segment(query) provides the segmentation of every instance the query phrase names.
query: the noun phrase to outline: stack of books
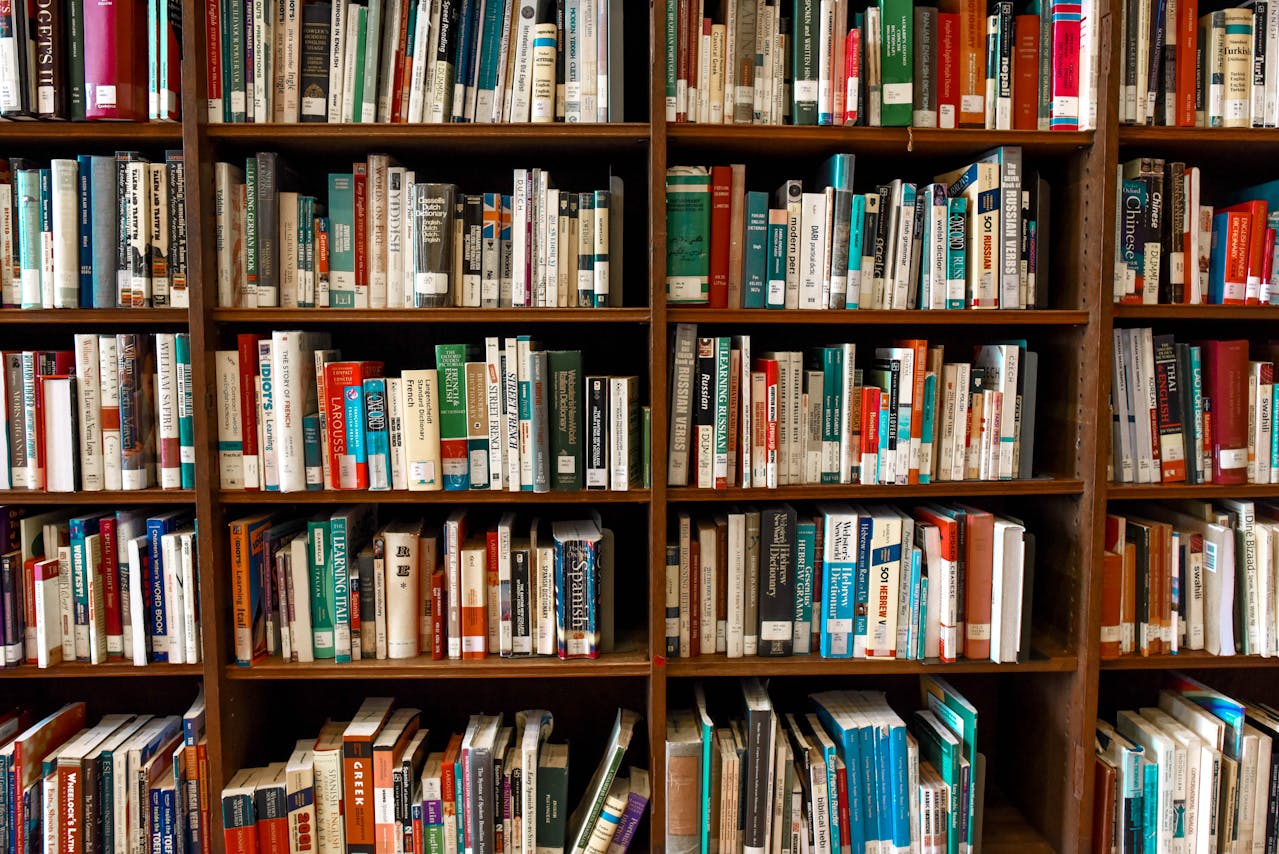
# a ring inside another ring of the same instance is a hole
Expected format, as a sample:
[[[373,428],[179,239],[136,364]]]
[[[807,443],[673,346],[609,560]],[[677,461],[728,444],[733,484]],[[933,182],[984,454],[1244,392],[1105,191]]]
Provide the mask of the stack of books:
[[[439,123],[444,122],[618,122],[623,120],[623,3],[619,0],[580,0],[558,4],[528,0],[314,0],[281,6],[221,2],[208,6],[207,81],[209,122]]]
[[[190,342],[188,333],[122,334],[115,335],[75,334],[74,350],[4,351],[0,381],[4,403],[0,407],[0,488],[61,492],[159,488],[176,490],[194,488],[194,436]]]
[[[290,840],[303,836],[316,851],[402,851],[408,854],[442,851],[482,850],[534,854],[538,851],[627,851],[650,796],[648,773],[640,768],[620,769],[640,717],[630,710],[619,710],[608,743],[576,809],[569,814],[569,744],[550,741],[554,721],[551,712],[537,709],[519,711],[508,724],[503,715],[471,715],[464,732],[431,731],[418,708],[394,708],[393,698],[367,698],[350,722],[327,721],[316,737],[297,740],[287,760],[237,771],[220,794],[225,851],[233,853],[288,850]]]
[[[0,515],[0,586],[4,593],[0,611],[5,667],[32,665],[47,669],[65,661],[98,664],[121,660],[143,667],[150,663],[195,664],[201,662],[200,577],[193,513],[186,511],[138,510],[94,511],[75,516],[64,510],[29,515],[22,508],[6,507]]]
[[[790,851],[884,850],[953,852],[970,849],[980,836],[985,784],[985,756],[976,751],[978,710],[945,680],[922,676],[920,707],[902,720],[881,691],[829,691],[810,695],[812,712],[779,710],[759,679],[742,680],[738,700],[720,712],[709,704],[700,684],[695,689],[695,708],[668,714],[665,749],[667,770],[665,848],[669,851],[723,850]]]
[[[1243,499],[1221,499],[1215,502],[1185,501],[1116,508],[1107,516],[1103,579],[1101,656],[1109,659],[1129,654],[1154,655],[1203,650],[1213,655],[1245,654],[1271,658],[1279,654],[1279,612],[1275,597],[1279,587],[1279,505]]]
[[[1218,484],[1279,483],[1279,431],[1274,430],[1275,389],[1274,366],[1279,350],[1274,342],[1259,345],[1266,358],[1250,361],[1250,342],[1243,340],[1177,342],[1172,334],[1154,335],[1150,328],[1114,329],[1111,403],[1113,422],[1111,477],[1117,483],[1213,483]]]
[[[679,324],[673,333],[668,484],[709,489],[760,488],[809,484],[905,484],[971,480],[1006,480],[1032,477],[1038,358],[1021,340],[974,347],[972,362],[945,362],[945,349],[916,338],[876,349],[866,371],[856,367],[856,344],[836,344],[804,352],[766,350],[752,355],[752,336],[698,337],[696,325]]]
[[[185,715],[109,714],[89,728],[85,702],[70,703],[34,723],[25,709],[0,712],[0,779],[6,783],[7,797],[1,802],[0,823],[7,827],[14,850],[29,851],[79,848],[86,837],[103,845],[105,850],[118,850],[136,839],[142,850],[195,854],[212,846],[207,739],[205,735],[205,705],[202,691]]]
[[[313,489],[422,491],[484,489],[537,492],[591,490],[624,491],[647,484],[649,407],[640,407],[638,376],[584,376],[580,350],[544,350],[528,335],[486,338],[482,348],[466,344],[436,344],[435,367],[386,375],[381,361],[344,361],[326,332],[289,331],[239,334],[236,349],[216,352],[220,474],[222,488],[289,492]]]
[[[0,166],[0,298],[4,306],[31,309],[189,307],[184,160],[181,150],[169,150],[155,163],[136,151],[119,151],[113,156],[83,155],[74,159],[52,159],[46,167],[26,158],[13,158]]]
[[[1279,766],[1279,711],[1268,704],[1241,702],[1179,672],[1166,675],[1155,706],[1117,711],[1114,724],[1099,719],[1096,724],[1093,850],[1178,850],[1193,854],[1210,854],[1224,850],[1253,850],[1272,846],[1279,809],[1275,799]]]
[[[461,660],[501,657],[554,656],[564,659],[595,658],[614,649],[614,536],[597,517],[548,522],[507,512],[488,522],[461,508],[450,513],[439,531],[415,517],[378,524],[377,506],[345,506],[307,518],[284,513],[251,515],[230,522],[232,609],[236,663],[247,667],[268,657],[291,661],[431,658]]]
[[[823,657],[954,661],[958,658],[1012,663],[1028,659],[1035,540],[1020,522],[965,505],[922,505],[907,513],[886,505],[819,504],[814,514],[786,505],[730,510],[725,514],[693,519],[687,511],[677,514],[677,542],[667,545],[666,654],[672,658],[724,653],[728,658],[819,654]]]
[[[814,192],[805,192],[802,180],[786,180],[770,197],[765,191],[746,191],[745,166],[678,166],[667,169],[667,298],[669,303],[752,309],[1018,309],[1047,305],[1049,188],[1037,173],[1024,174],[1021,148],[1003,147],[992,150],[971,165],[937,176],[934,183],[922,185],[895,179],[864,194],[854,193],[854,154],[831,156],[819,170]]]
[[[580,193],[557,189],[546,170],[515,169],[511,194],[464,194],[452,183],[417,182],[415,172],[380,154],[354,164],[351,173],[329,174],[326,198],[297,193],[297,177],[271,152],[247,158],[243,167],[224,162],[216,165],[218,305],[232,307],[344,308],[505,307],[608,307],[622,304],[622,180],[612,177],[608,188]]]
[[[1095,2],[1031,2],[1020,14],[1013,0],[943,0],[935,5],[918,5],[908,0],[859,7],[849,0],[757,5],[739,0],[712,7],[696,3],[668,3],[665,20],[665,120],[725,124],[908,126],[927,128],[973,127],[1000,130],[1078,130],[1096,127],[1098,59],[1104,31]]]

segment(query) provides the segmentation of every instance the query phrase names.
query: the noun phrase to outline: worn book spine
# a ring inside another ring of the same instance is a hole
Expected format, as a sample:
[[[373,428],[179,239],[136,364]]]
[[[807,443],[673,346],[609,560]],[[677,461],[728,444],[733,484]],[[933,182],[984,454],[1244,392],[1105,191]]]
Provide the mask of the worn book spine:
[[[585,484],[583,449],[583,377],[580,351],[549,351],[547,355],[550,387],[550,428],[551,484],[554,491],[574,491],[582,489]]]
[[[792,655],[795,607],[796,530],[797,520],[796,511],[787,504],[761,510],[760,545],[759,641],[758,654],[762,656],[787,656]]]

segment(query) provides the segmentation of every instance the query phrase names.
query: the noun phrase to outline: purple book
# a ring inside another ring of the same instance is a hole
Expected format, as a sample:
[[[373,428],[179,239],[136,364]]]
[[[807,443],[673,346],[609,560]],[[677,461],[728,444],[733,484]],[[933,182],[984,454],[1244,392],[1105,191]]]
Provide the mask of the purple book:
[[[610,854],[614,852],[625,852],[634,838],[638,825],[645,811],[649,798],[647,783],[647,773],[633,768],[631,774],[631,790],[628,797],[627,805],[616,830],[609,850]],[[637,775],[642,775],[643,785],[637,787]],[[635,791],[640,787],[643,791]]]

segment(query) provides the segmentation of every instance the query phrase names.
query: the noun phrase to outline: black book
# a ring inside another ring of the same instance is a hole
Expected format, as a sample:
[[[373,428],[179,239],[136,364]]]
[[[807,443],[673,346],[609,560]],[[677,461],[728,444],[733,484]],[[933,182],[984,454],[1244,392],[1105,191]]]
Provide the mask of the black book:
[[[1199,469],[1199,456],[1198,449],[1193,441],[1192,419],[1187,416],[1194,411],[1190,378],[1191,370],[1190,345],[1186,343],[1177,343],[1174,345],[1178,377],[1182,380],[1178,383],[1178,395],[1180,411],[1183,415],[1182,424],[1182,432],[1185,449],[1186,483],[1195,484],[1202,482],[1202,474]]]
[[[66,7],[52,2],[35,4],[37,14],[33,37],[35,43],[36,111],[41,119],[63,119],[67,118],[66,105],[66,87],[64,31],[65,27]]]
[[[769,847],[768,826],[771,810],[769,791],[773,775],[775,717],[770,698],[760,680],[753,677],[742,682],[744,743],[746,748],[741,816],[745,849],[765,850]]]
[[[795,605],[795,578],[797,513],[793,507],[785,504],[761,510],[761,542],[759,612],[759,640],[758,655],[775,657],[792,655]]]
[[[1135,566],[1136,588],[1135,618],[1137,625],[1137,651],[1145,651],[1149,645],[1146,639],[1150,634],[1158,635],[1157,625],[1152,633],[1151,608],[1152,593],[1151,586],[1151,529],[1148,525],[1128,520],[1126,528],[1126,542],[1133,544],[1135,549]],[[1241,609],[1235,608],[1236,651],[1244,652],[1243,644],[1246,633],[1240,619]]]
[[[81,0],[70,0],[66,5],[65,47],[67,59],[67,103],[68,117],[75,121],[83,121],[86,117],[86,105],[84,83],[84,52],[83,7]]]
[[[452,268],[453,227],[452,222],[456,188],[453,184],[417,183],[414,189],[415,245],[412,250],[416,256],[417,271],[415,284],[414,307],[441,307],[447,305],[451,291],[449,284]]]
[[[331,2],[311,2],[304,5],[301,38],[300,78],[301,84],[300,122],[326,122],[328,110],[331,34]]]
[[[259,305],[279,305],[280,265],[280,243],[278,233],[279,211],[279,161],[276,152],[261,152],[255,155],[257,163],[256,180],[257,251],[258,267],[257,292],[259,296]],[[275,302],[263,302],[261,297],[271,294],[275,294]]]
[[[467,295],[462,305],[480,305],[483,274],[483,196],[479,194],[466,194],[461,197],[463,240],[462,294]]]
[[[1164,217],[1162,243],[1169,254],[1168,262],[1162,265],[1159,292],[1159,302],[1179,304],[1184,301],[1186,273],[1192,260],[1185,257],[1183,239],[1181,231],[1186,212],[1185,207],[1186,203],[1184,181],[1185,166],[1184,162],[1169,162],[1166,167],[1165,179],[1167,211]],[[1177,282],[1172,280],[1172,253],[1178,253],[1182,258]]]
[[[187,291],[188,255],[185,198],[185,174],[184,155],[181,149],[165,151],[168,188],[168,260],[171,288],[169,298],[172,304],[174,292]]]
[[[455,75],[454,62],[458,39],[461,37],[458,31],[463,0],[442,0],[435,66],[435,78],[432,82],[432,102],[440,108],[440,113],[445,121],[451,120]]]
[[[554,0],[554,19],[557,31],[556,72],[555,121],[562,122],[566,120],[566,46],[567,42],[565,12],[565,0]],[[596,97],[603,97],[603,93],[599,93]],[[593,117],[586,121],[594,121]]]
[[[529,548],[525,545],[521,547],[513,547],[511,551],[511,583],[510,598],[512,633],[512,639],[525,639],[530,643],[534,642],[530,629],[531,579]]]
[[[873,247],[874,251],[873,279],[877,282],[883,282],[886,275],[888,256],[891,251],[887,245],[892,206],[892,189],[890,185],[881,185],[876,188],[879,199],[879,215],[875,226]],[[876,290],[881,297],[887,287],[886,283],[883,289],[877,287]],[[874,305],[865,308],[879,308],[882,306]]]
[[[608,446],[608,378],[603,376],[591,376],[586,378],[586,486],[587,490],[608,488],[607,450]]]

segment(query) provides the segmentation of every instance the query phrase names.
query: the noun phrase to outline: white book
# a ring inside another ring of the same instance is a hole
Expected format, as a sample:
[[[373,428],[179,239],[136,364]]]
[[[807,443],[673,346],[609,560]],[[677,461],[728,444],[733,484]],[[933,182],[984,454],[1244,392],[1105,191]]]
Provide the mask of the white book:
[[[368,158],[367,196],[369,307],[375,309],[388,307],[388,223],[387,210],[389,202],[387,176],[389,161],[388,155],[372,154]]]
[[[178,397],[178,383],[174,333],[160,333],[155,336],[156,358],[155,401],[156,409],[157,459],[160,474],[159,481],[162,489],[181,489],[181,464],[179,452]]]
[[[990,641],[991,659],[997,662],[1016,662],[1021,632],[1024,567],[1024,527],[1006,519],[996,518],[994,524],[992,575],[992,597]]]
[[[402,300],[398,307],[412,308],[415,298],[416,254],[416,218],[413,214],[416,182],[416,172],[406,169],[402,184],[402,207],[403,215],[401,244],[404,252],[403,269]],[[392,307],[397,304],[391,303]]]
[[[219,162],[215,166],[215,238],[217,254],[217,305],[225,307],[235,306],[243,286],[243,242],[240,238],[241,221],[243,209],[238,188],[244,181],[243,170],[228,163]]]
[[[278,237],[280,261],[278,303],[281,308],[297,308],[299,303],[299,251],[298,234],[299,212],[299,194],[295,192],[279,192],[278,197]]]
[[[536,559],[537,582],[534,588],[537,592],[535,650],[537,655],[554,655],[556,651],[554,561],[554,549],[552,544],[545,540],[538,542],[534,535],[536,529],[531,527],[530,542],[535,545]]]
[[[405,173],[404,167],[391,166],[386,171],[386,307],[398,308],[403,306],[405,287],[404,267],[405,263],[404,240],[405,220],[413,218],[404,216],[405,196],[403,192]]]
[[[101,381],[99,347],[99,337],[95,334],[77,334],[74,338],[78,400],[78,432],[80,463],[80,489],[84,491],[98,491],[104,488],[101,409]],[[4,484],[4,488],[8,488],[7,451],[4,465],[0,465],[0,479]],[[3,377],[0,377],[0,389],[3,385]],[[4,419],[0,416],[0,425],[4,425]]]
[[[800,250],[799,285],[797,308],[805,309],[819,309],[827,307],[822,303],[823,274],[830,269],[826,254],[827,235],[826,222],[826,198],[824,193],[804,193],[802,197],[799,244]]]
[[[835,80],[836,71],[833,67],[835,48],[835,39],[843,35],[837,36],[835,32],[835,0],[820,0],[818,10],[817,43],[816,47],[818,72],[817,100],[818,124],[831,124],[833,120],[833,111]],[[844,69],[838,69],[841,78]]]
[[[515,0],[505,0],[503,8],[496,80],[491,119],[477,118],[477,121],[487,121],[497,123],[508,121],[511,101],[508,76],[512,70],[509,59],[513,48],[512,41],[515,35],[515,29],[512,25],[513,16],[517,14]]]
[[[752,431],[753,410],[752,405],[752,367],[750,335],[734,336],[732,344],[740,352],[738,384],[739,400],[737,441],[740,454],[740,462],[738,472],[738,485],[744,488],[750,488],[753,482]]]
[[[519,3],[518,21],[516,21],[513,49],[515,53],[512,79],[510,83],[511,97],[511,108],[508,120],[513,123],[530,122],[532,100],[534,38],[537,4],[534,0],[510,0]]]
[[[385,640],[378,639],[378,656],[393,659],[411,658],[419,654],[419,620],[417,612],[420,600],[419,584],[430,584],[429,578],[425,578],[420,559],[420,521],[393,523],[382,532],[385,539],[384,557],[385,567],[382,584],[385,590]],[[379,585],[375,577],[375,589]]]
[[[121,302],[126,308],[131,303],[132,307],[148,306],[151,292],[149,239],[150,208],[149,179],[149,163],[131,160],[127,165],[126,235],[128,240],[130,256],[133,260],[129,277],[130,303]]]
[[[500,605],[497,623],[497,650],[502,657],[509,657],[516,653],[512,617],[516,607],[512,600],[515,594],[515,590],[512,580],[512,528],[515,522],[515,513],[508,512],[503,514],[497,526],[497,543],[496,556],[497,560],[498,594]],[[525,655],[532,650],[522,650]]]
[[[79,189],[77,161],[73,159],[54,159],[50,161],[52,193],[53,263],[53,308],[78,308],[79,273],[78,236]]]
[[[145,666],[148,662],[148,651],[150,644],[150,636],[145,614],[146,602],[143,591],[144,578],[143,563],[148,553],[148,537],[144,535],[131,538],[128,543],[129,567],[129,609],[127,617],[126,643],[132,635],[133,659],[134,666]]]
[[[611,0],[580,0],[579,13],[579,39],[581,62],[581,112],[583,121],[598,121],[598,106],[597,89],[599,81],[598,74],[599,5]]]
[[[240,393],[239,359],[237,350],[225,350],[216,352],[215,363],[217,402],[220,487],[225,490],[241,490],[245,488]],[[108,418],[104,418],[103,442],[106,489],[120,489],[119,433],[118,426],[113,432],[104,425],[112,424]],[[111,387],[107,384],[106,336],[100,339],[103,350],[102,394],[104,402],[109,400],[112,387],[118,392],[114,369],[109,372],[112,378]],[[115,486],[112,485],[112,450],[114,454]]]
[[[404,428],[405,469],[409,491],[436,491],[442,489],[440,461],[439,406],[437,394],[437,373],[435,369],[403,371],[401,377],[402,413]]]
[[[170,664],[185,664],[185,622],[182,618],[181,611],[183,601],[180,542],[176,531],[161,536],[161,545],[164,564],[163,582],[164,604],[168,650]]]
[[[489,489],[500,490],[504,488],[507,469],[504,457],[505,441],[503,430],[504,380],[501,339],[494,337],[485,337],[485,396],[487,416],[489,468]]]
[[[198,606],[198,594],[195,545],[195,532],[191,530],[178,533],[181,561],[181,591],[180,614],[183,624],[184,660],[192,664],[201,662],[201,637],[197,618]]]
[[[252,0],[246,9],[251,15],[250,25],[252,58],[252,88],[249,94],[249,121],[266,122],[272,120],[272,106],[274,91],[271,60],[275,27],[275,18],[271,9],[278,4],[264,0]]]
[[[288,122],[298,122],[300,117],[301,4],[292,2],[280,2],[282,20],[277,18],[277,24],[282,27],[282,33],[278,35],[283,49],[275,72],[277,82],[277,97],[276,112],[279,116],[279,121]]]
[[[289,627],[291,636],[297,639],[293,646],[293,651],[297,661],[303,663],[314,661],[310,593],[310,575],[307,537],[304,533],[296,536],[290,541],[289,584],[289,599],[291,606],[289,616]]]
[[[169,237],[168,167],[164,162],[149,164],[147,168],[147,190],[148,194],[146,227],[148,251],[145,262],[150,282],[150,301],[144,305],[166,306],[170,304]],[[55,243],[60,242],[55,224]],[[57,259],[55,254],[55,268]]]
[[[746,571],[746,515],[740,512],[730,512],[727,516],[727,621],[726,654],[727,658],[739,658],[744,656]],[[800,631],[797,623],[795,631],[798,638]]]
[[[420,123],[424,121],[425,111],[424,107],[427,90],[427,70],[429,66],[429,56],[434,51],[428,50],[428,36],[431,31],[431,0],[417,0],[417,15],[415,23],[414,43],[415,49],[411,67],[410,78],[409,103],[407,115],[407,123]]]
[[[63,662],[63,646],[60,591],[62,581],[59,574],[59,561],[53,560],[37,560],[34,571],[34,592],[35,596],[34,611],[36,619],[35,631],[37,658],[37,667],[47,668]]]
[[[867,658],[894,658],[895,654],[899,593],[902,571],[903,555],[899,549],[896,558],[891,557],[893,544],[900,545],[902,538],[902,520],[891,508],[879,506],[869,508],[872,525],[870,544],[872,554],[878,556],[872,559],[870,597],[871,608],[868,617],[868,635],[865,653]]]
[[[561,239],[559,226],[560,190],[548,186],[543,198],[542,215],[545,236],[544,251],[545,262],[544,266],[543,285],[545,296],[543,304],[548,307],[567,307],[559,301],[560,289],[559,285],[560,277]]]
[[[391,487],[395,490],[407,490],[407,475],[404,438],[404,417],[402,409],[402,378],[389,376],[386,380],[386,394],[388,409],[388,429]]]
[[[512,272],[512,303],[516,308],[529,305],[529,297],[531,290],[529,278],[529,245],[528,236],[531,206],[528,190],[528,172],[524,169],[515,169],[513,183],[511,229],[511,242],[513,263]]]
[[[502,383],[502,430],[505,449],[503,458],[506,466],[506,487],[508,491],[517,492],[521,490],[521,455],[518,404],[519,370],[521,364],[518,349],[518,338],[508,337],[503,340]]]
[[[306,490],[303,420],[309,397],[306,384],[312,380],[313,352],[328,343],[314,333],[295,330],[272,331],[270,352],[272,380],[274,384],[272,407],[274,422],[272,427],[275,462],[280,491],[285,492]]]

